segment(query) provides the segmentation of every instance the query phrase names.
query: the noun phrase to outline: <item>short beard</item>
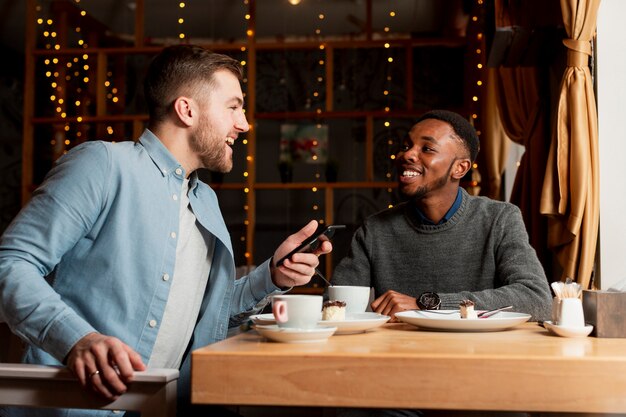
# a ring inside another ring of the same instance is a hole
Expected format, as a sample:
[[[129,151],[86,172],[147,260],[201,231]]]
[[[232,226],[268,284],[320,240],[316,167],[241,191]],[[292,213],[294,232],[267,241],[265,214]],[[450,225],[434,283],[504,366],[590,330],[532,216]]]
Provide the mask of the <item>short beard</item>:
[[[215,130],[211,125],[206,117],[200,123],[196,131],[191,135],[190,142],[190,147],[199,157],[203,167],[214,172],[227,173],[231,171],[233,164],[232,159],[225,156],[224,139],[219,137]]]
[[[410,195],[406,194],[406,197],[415,201],[419,201],[420,200],[429,193],[439,189],[446,185],[449,179],[451,171],[457,158],[455,158],[451,163],[446,173],[442,176],[438,178],[433,182],[429,183],[417,188],[414,193]]]

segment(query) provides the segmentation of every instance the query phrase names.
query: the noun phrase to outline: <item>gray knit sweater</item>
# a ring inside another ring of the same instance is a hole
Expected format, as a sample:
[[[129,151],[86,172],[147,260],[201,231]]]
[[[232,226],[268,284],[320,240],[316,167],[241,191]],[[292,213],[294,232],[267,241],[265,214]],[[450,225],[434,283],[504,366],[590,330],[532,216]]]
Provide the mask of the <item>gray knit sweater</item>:
[[[534,320],[548,320],[551,313],[551,295],[545,274],[533,248],[529,244],[528,237],[519,209],[514,205],[485,198],[470,196],[462,189],[462,202],[456,213],[446,222],[440,225],[421,225],[413,203],[403,203],[368,218],[354,235],[349,253],[335,269],[332,279],[334,285],[361,285],[374,287],[377,298],[389,289],[416,296],[426,291],[438,292],[442,300],[442,309],[457,309],[462,298],[474,300],[477,309],[490,309],[513,304],[513,311],[530,313]]]

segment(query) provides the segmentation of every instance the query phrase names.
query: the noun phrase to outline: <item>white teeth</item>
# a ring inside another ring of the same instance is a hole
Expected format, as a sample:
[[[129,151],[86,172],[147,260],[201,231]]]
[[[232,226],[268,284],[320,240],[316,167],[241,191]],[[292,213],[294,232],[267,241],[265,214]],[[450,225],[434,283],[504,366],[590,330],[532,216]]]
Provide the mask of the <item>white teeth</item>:
[[[226,138],[226,143],[230,146],[234,145],[235,139],[231,138]]]
[[[409,177],[415,177],[421,175],[421,174],[417,173],[419,172],[409,170],[405,170],[404,172],[403,170],[402,176]]]

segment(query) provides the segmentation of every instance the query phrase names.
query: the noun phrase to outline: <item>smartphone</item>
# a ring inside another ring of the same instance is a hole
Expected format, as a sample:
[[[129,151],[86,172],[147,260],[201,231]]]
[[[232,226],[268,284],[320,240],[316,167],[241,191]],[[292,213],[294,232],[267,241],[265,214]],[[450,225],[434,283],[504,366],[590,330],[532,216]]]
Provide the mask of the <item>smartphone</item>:
[[[330,225],[319,229],[312,235],[304,241],[297,247],[277,262],[276,266],[281,266],[285,259],[289,259],[293,254],[301,252],[313,252],[325,241],[330,241],[333,237],[336,231],[347,229],[347,225]]]

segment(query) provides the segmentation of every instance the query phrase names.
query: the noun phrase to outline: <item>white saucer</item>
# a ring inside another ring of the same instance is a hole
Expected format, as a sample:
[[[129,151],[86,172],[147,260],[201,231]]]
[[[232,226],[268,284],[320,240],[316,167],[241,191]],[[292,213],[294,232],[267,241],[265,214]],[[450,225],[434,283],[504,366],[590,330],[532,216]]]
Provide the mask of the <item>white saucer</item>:
[[[254,328],[263,336],[273,341],[288,343],[306,343],[325,342],[337,329],[337,327],[325,327],[319,326],[312,329],[300,329],[282,328],[277,325],[255,325]]]
[[[329,321],[325,320],[320,320],[317,326],[332,327],[338,328],[335,334],[347,334],[362,333],[380,326],[390,320],[391,317],[372,312],[366,312],[362,313],[347,313],[345,320],[340,321],[338,320]],[[255,325],[270,325],[277,324],[272,313],[267,313],[265,314],[259,314],[251,316],[250,318]]]
[[[543,323],[545,328],[552,333],[559,336],[566,337],[574,338],[579,337],[577,338],[585,337],[589,335],[593,329],[593,325],[586,325],[583,327],[578,328],[570,327],[565,327],[553,324],[551,321],[544,321]]]
[[[375,328],[381,326],[391,319],[387,316],[372,312],[365,312],[363,313],[347,313],[345,319],[346,320],[322,320],[318,322],[318,325],[323,326],[328,326],[337,327],[337,332],[334,334],[349,334],[362,333]]]

